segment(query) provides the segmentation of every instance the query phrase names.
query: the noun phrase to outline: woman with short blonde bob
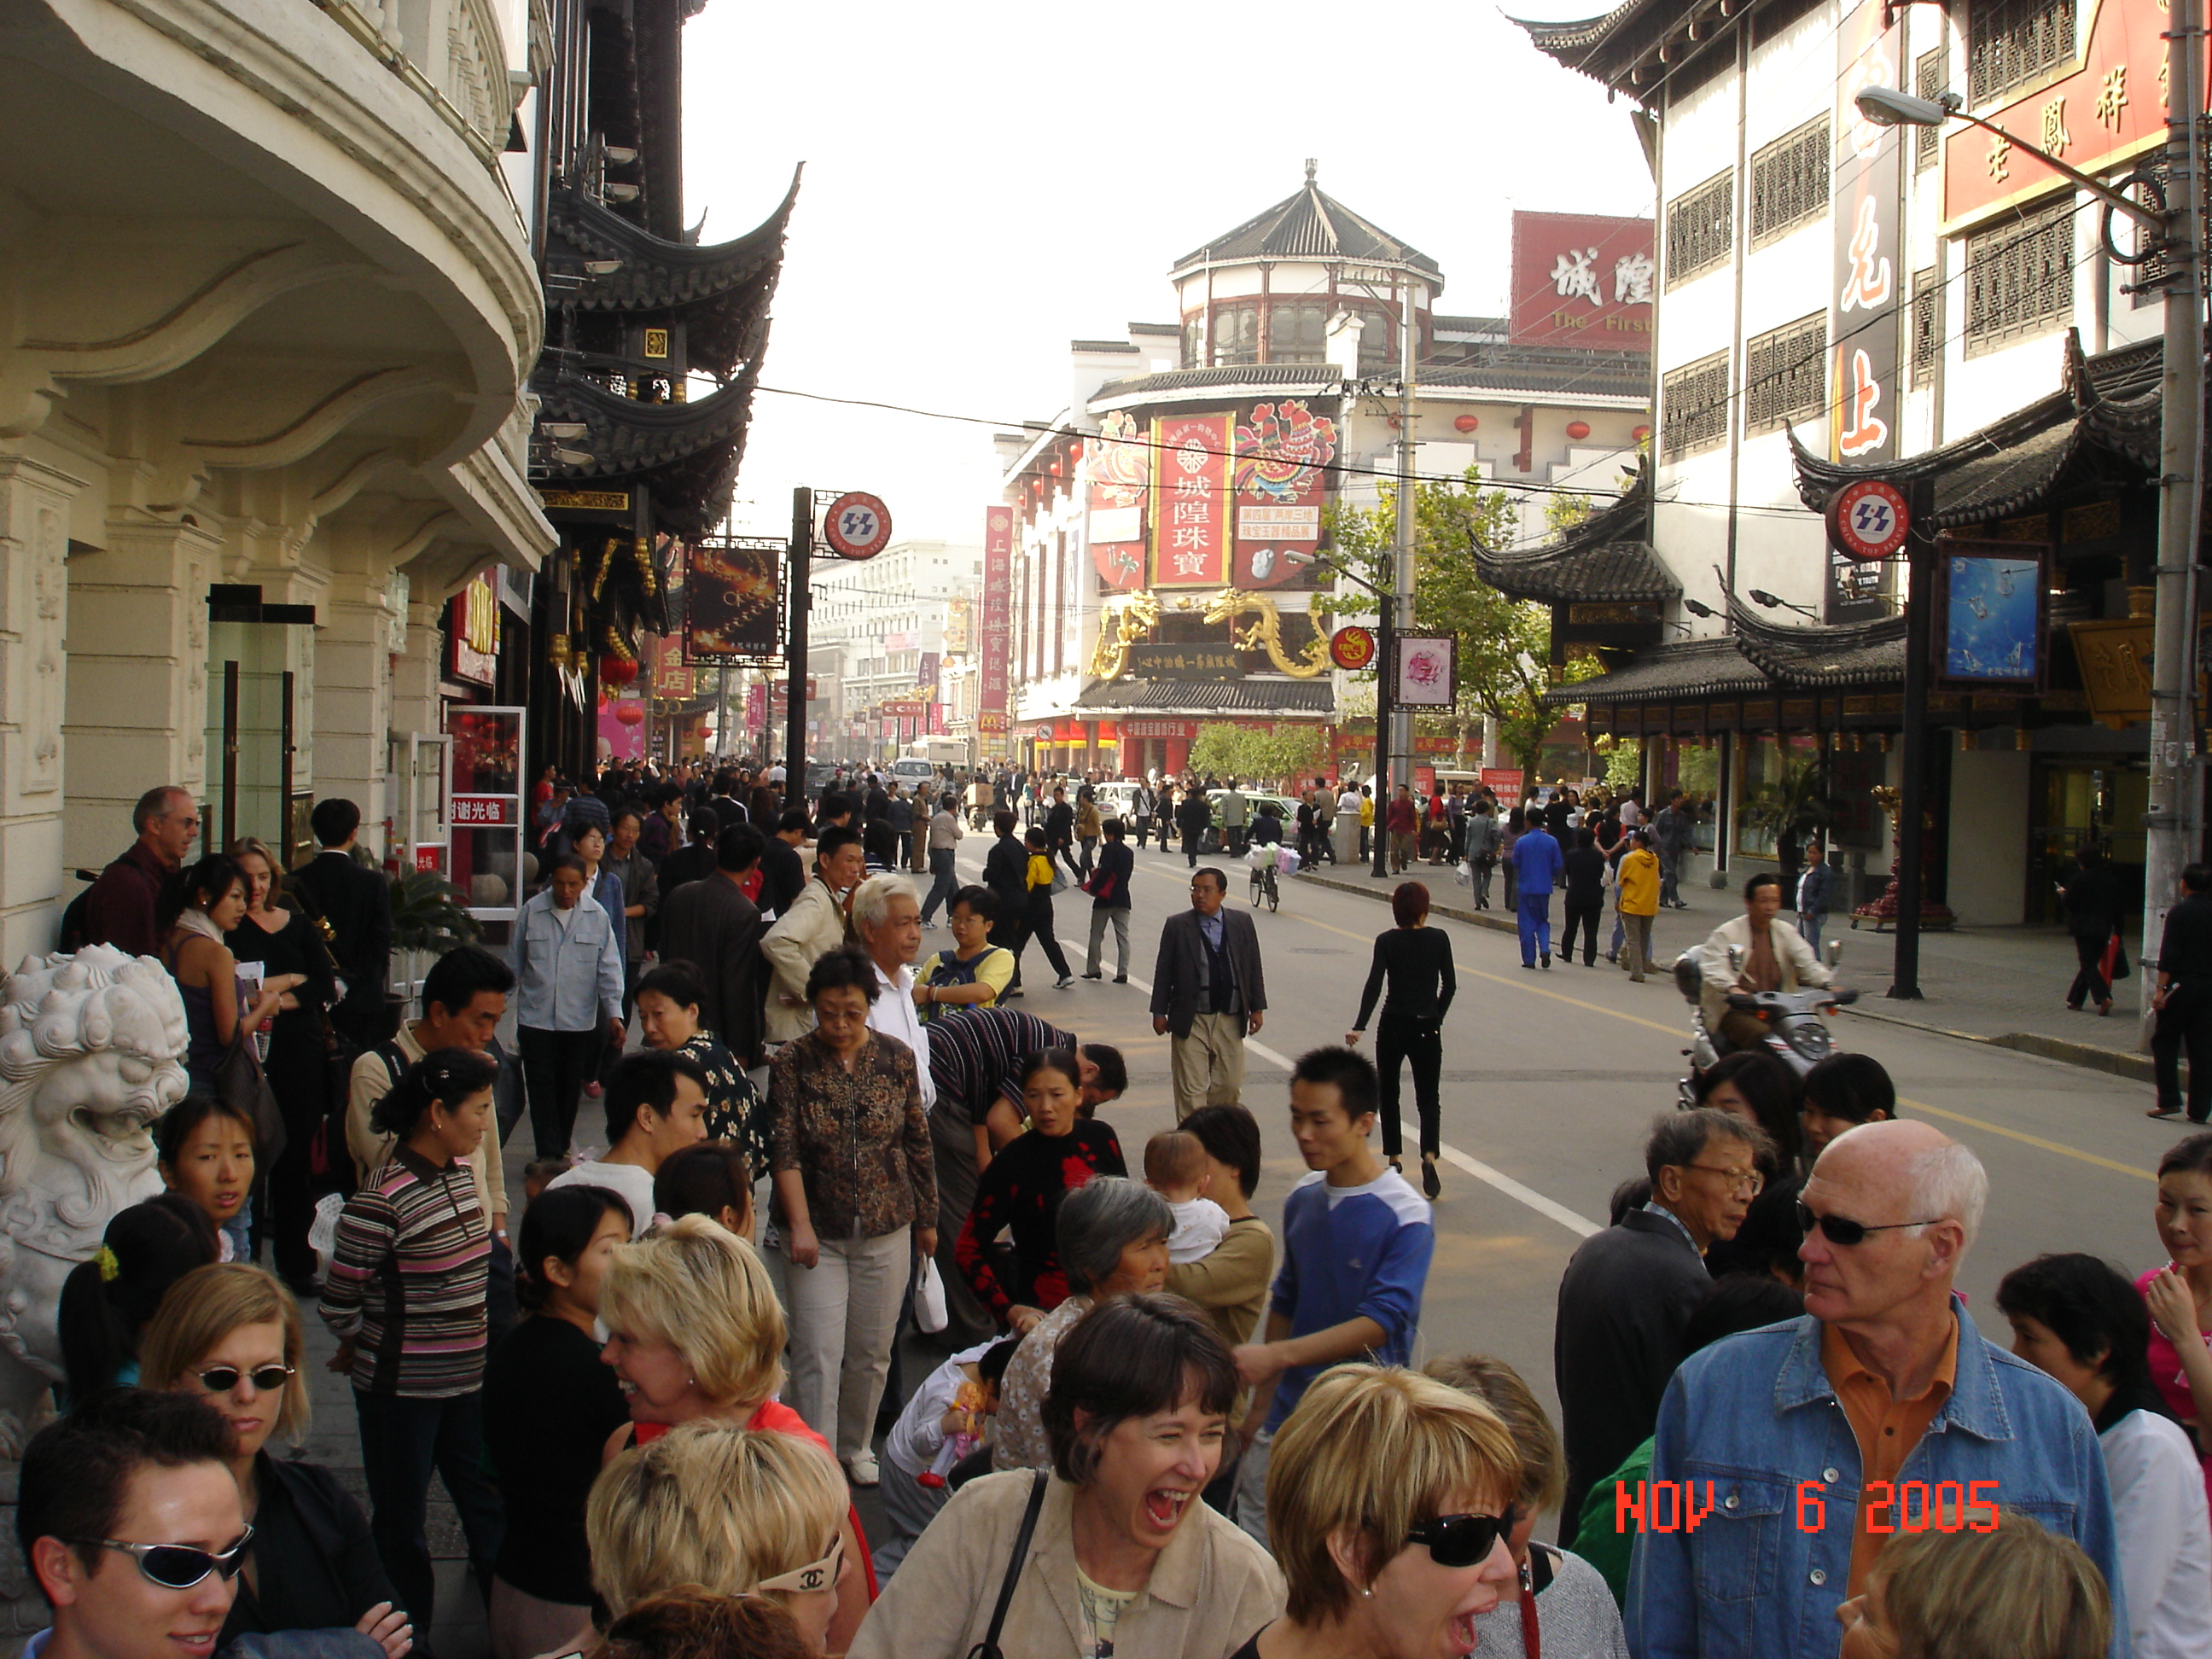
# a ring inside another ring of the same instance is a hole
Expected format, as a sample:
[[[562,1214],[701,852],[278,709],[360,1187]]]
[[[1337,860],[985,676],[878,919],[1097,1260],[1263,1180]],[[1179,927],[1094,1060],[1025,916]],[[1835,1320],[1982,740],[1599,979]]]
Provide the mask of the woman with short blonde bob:
[[[1844,1631],[1838,1659],[2104,1659],[2112,1642],[2112,1613],[2110,1593],[2099,1570],[2077,1544],[2019,1511],[2001,1510],[1994,1530],[1901,1534],[1886,1545],[1869,1571],[1863,1594],[1842,1602],[1836,1613]]]
[[[699,1419],[620,1455],[604,1470],[592,1488],[585,1512],[595,1585],[612,1620],[619,1620],[641,1601],[686,1583],[723,1595],[764,1594],[788,1610],[815,1652],[821,1653],[843,1583],[860,1576],[844,1540],[847,1489],[833,1462],[792,1436]]]
[[[1287,1583],[1287,1612],[1240,1649],[1235,1659],[1455,1659],[1477,1647],[1476,1620],[1515,1590],[1516,1574],[1508,1541],[1523,1468],[1510,1430],[1487,1406],[1433,1379],[1400,1368],[1346,1364],[1315,1381],[1276,1436],[1266,1480],[1268,1535]]]
[[[632,1444],[648,1444],[677,1426],[704,1419],[744,1429],[775,1431],[806,1441],[830,1458],[830,1446],[793,1411],[773,1398],[784,1378],[780,1358],[787,1336],[786,1320],[764,1267],[750,1244],[712,1218],[685,1215],[646,1238],[616,1247],[599,1293],[599,1316],[609,1335],[601,1357],[622,1382],[633,1422],[611,1436],[605,1450],[610,1460]],[[861,1568],[844,1579],[831,1636],[839,1651],[858,1627],[874,1590],[858,1519],[848,1510],[844,1548]]]
[[[265,1449],[272,1437],[295,1444],[306,1436],[310,1417],[302,1328],[295,1299],[271,1273],[242,1263],[199,1267],[169,1289],[145,1334],[141,1352],[141,1384],[147,1389],[191,1394],[211,1405],[231,1425],[233,1471],[246,1518],[255,1528],[234,1600],[217,1645],[225,1649],[240,1635],[352,1628],[380,1643],[389,1659],[402,1659],[412,1644],[407,1613],[393,1608],[393,1594],[361,1508],[328,1471],[311,1463],[273,1458]]]

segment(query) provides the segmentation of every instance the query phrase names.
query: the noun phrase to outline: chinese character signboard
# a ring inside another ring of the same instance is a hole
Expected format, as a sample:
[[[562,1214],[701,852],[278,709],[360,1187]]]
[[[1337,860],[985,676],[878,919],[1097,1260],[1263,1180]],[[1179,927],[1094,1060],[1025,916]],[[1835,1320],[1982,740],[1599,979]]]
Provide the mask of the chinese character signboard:
[[[1891,459],[1898,453],[1899,309],[1903,281],[1901,242],[1903,143],[1899,131],[1867,121],[1856,106],[1856,94],[1870,86],[1899,87],[1903,25],[1886,26],[1882,0],[1863,0],[1838,33],[1839,62],[1832,210],[1834,246],[1829,362],[1829,441],[1832,458],[1865,464]],[[1829,554],[1825,614],[1831,623],[1870,620],[1883,614],[1875,574],[1862,571],[1832,549]]]
[[[1012,509],[1000,504],[987,509],[981,636],[979,714],[1004,716],[1008,709],[1010,626],[1012,576]]]
[[[932,651],[920,653],[917,687],[927,692],[933,697],[938,690],[940,672],[941,653]]]
[[[679,633],[656,637],[652,647],[651,694],[657,698],[688,700],[694,695],[693,673],[684,656],[684,636]]]
[[[775,655],[780,648],[780,593],[783,543],[760,539],[701,542],[693,547],[686,583],[685,659],[692,662]]]
[[[1144,434],[1127,411],[1113,411],[1104,417],[1100,435],[1085,445],[1085,460],[1087,479],[1087,538],[1093,563],[1108,588],[1118,591],[1143,586],[1145,541],[1144,513],[1152,473],[1152,451]]]
[[[1513,220],[1511,341],[1522,344],[1570,344],[1583,348],[1644,351],[1651,349],[1657,272],[1654,259],[1654,227],[1651,219],[1516,212]]]
[[[1288,554],[1316,552],[1322,538],[1322,515],[1339,435],[1334,420],[1315,415],[1303,400],[1286,399],[1255,404],[1235,422],[1233,583],[1242,588],[1310,586],[1320,572],[1317,564],[1293,562]]]
[[[1233,416],[1220,415],[1160,416],[1152,422],[1158,470],[1153,501],[1152,585],[1156,587],[1219,587],[1228,581],[1229,465]]]
[[[500,606],[490,574],[480,574],[471,581],[451,600],[448,620],[451,650],[448,669],[452,678],[487,687],[493,686],[500,637]]]
[[[1214,679],[1229,680],[1243,678],[1237,651],[1229,645],[1134,643],[1127,647],[1128,673],[1142,678]]]

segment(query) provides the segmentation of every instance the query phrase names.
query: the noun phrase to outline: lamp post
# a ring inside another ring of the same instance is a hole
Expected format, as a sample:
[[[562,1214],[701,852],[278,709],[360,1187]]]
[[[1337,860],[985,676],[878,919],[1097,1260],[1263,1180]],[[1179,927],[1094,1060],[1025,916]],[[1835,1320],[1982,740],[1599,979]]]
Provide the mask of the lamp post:
[[[2171,184],[2168,199],[2155,210],[1964,109],[1956,93],[1928,100],[1886,87],[1868,87],[1855,100],[1861,114],[1878,125],[1935,127],[1953,118],[1984,129],[2148,231],[2172,272],[2165,289],[2160,514],[2155,574],[2151,732],[2146,833],[2145,918],[2139,952],[2149,969],[2183,867],[2193,856],[2200,814],[2195,753],[2195,628],[2204,338],[2197,241],[2205,196],[2197,155],[2196,124],[2202,100],[2199,75],[2200,0],[2169,0],[2166,157]],[[1920,896],[1905,880],[1918,861],[1900,857],[1900,903],[1917,906]],[[1919,839],[1917,817],[1901,825],[1901,854]],[[1916,580],[1910,610],[1917,620],[1929,583]],[[1932,489],[1916,507],[1915,538],[1922,534],[1918,515],[1932,507]]]
[[[1390,759],[1392,748],[1390,726],[1395,702],[1391,680],[1395,667],[1397,596],[1325,555],[1293,553],[1285,556],[1293,564],[1318,563],[1369,592],[1376,602],[1379,620],[1376,683],[1376,822],[1370,841],[1370,875],[1376,878],[1386,878],[1387,816],[1391,797]]]

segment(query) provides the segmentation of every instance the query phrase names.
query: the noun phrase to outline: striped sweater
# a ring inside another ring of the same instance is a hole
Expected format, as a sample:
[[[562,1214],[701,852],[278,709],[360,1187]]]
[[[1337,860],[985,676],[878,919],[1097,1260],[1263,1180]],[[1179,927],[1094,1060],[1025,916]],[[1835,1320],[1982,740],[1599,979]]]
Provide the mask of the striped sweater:
[[[335,1249],[319,1311],[335,1333],[356,1343],[351,1381],[359,1392],[420,1398],[451,1397],[476,1391],[481,1385],[487,1338],[486,1301],[490,1238],[471,1170],[464,1160],[437,1167],[403,1144],[372,1181],[347,1202],[337,1223]]]

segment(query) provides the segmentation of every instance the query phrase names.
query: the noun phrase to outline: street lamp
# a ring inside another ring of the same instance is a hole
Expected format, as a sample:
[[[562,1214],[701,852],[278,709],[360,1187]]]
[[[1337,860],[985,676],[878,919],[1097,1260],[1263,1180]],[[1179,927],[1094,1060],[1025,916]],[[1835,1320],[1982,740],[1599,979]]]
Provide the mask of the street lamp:
[[[1291,550],[1284,556],[1294,567],[1317,563],[1368,592],[1376,600],[1379,621],[1376,679],[1376,821],[1370,839],[1371,877],[1386,878],[1387,815],[1390,800],[1389,755],[1389,724],[1393,710],[1391,679],[1395,666],[1396,611],[1396,596],[1326,555]]]
[[[1748,591],[1748,598],[1765,609],[1785,609],[1816,621],[1820,620],[1818,614],[1809,607],[1782,599],[1778,596],[1761,589],[1754,588]]]

